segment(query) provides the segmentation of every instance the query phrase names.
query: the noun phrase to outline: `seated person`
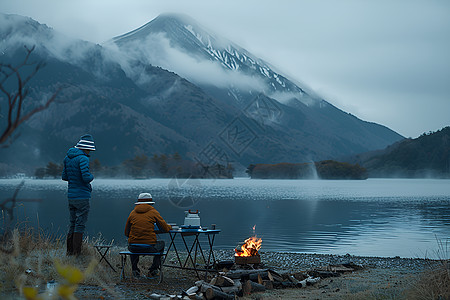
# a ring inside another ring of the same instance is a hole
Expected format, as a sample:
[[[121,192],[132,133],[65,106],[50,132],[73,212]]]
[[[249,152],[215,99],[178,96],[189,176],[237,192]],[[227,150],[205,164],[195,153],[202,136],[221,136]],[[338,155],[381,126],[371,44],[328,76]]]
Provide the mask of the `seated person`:
[[[138,200],[135,204],[135,207],[128,217],[125,228],[125,234],[128,238],[128,247],[129,251],[137,253],[149,253],[164,252],[164,241],[157,241],[155,230],[155,225],[158,226],[160,232],[166,232],[172,229],[172,227],[166,223],[157,210],[152,206],[155,202],[153,201],[150,193],[142,193],[138,196]],[[148,275],[149,277],[153,277],[157,275],[161,264],[161,256],[154,256],[152,265],[149,270]],[[140,277],[140,270],[137,265],[139,261],[139,255],[130,255],[132,267],[133,277]]]

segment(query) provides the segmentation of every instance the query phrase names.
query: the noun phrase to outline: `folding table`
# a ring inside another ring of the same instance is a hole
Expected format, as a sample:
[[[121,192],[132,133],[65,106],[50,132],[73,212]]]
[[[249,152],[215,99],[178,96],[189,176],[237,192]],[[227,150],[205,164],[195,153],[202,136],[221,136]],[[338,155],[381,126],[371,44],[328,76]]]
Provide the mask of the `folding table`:
[[[198,271],[205,271],[205,277],[207,272],[214,272],[217,270],[210,270],[215,265],[216,261],[213,250],[215,236],[220,233],[219,229],[208,230],[198,229],[182,228],[175,230],[171,230],[168,232],[171,240],[166,252],[166,255],[173,249],[177,257],[178,265],[165,265],[165,260],[167,259],[167,255],[162,263],[165,267],[170,267],[195,271],[198,278],[200,278]],[[183,263],[182,259],[181,259],[176,246],[175,241],[177,237],[181,238],[187,252],[187,256]],[[209,251],[207,260],[199,239],[201,235],[207,236]],[[201,255],[205,263],[205,268],[201,269],[197,267],[197,255]],[[189,240],[185,238],[189,236],[193,236],[192,244],[189,245]],[[192,267],[187,266],[188,262],[191,262]]]

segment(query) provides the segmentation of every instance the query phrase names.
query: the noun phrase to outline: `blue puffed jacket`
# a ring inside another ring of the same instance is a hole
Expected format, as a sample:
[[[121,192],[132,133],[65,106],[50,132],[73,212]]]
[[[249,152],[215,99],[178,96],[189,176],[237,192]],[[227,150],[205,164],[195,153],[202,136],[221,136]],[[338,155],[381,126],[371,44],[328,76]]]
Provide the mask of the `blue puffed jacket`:
[[[81,150],[77,148],[70,148],[67,153],[67,155],[64,160],[64,165],[62,175],[62,180],[68,181],[68,199],[91,199],[91,194],[92,188],[90,182],[94,179],[93,175],[89,172],[89,157]]]

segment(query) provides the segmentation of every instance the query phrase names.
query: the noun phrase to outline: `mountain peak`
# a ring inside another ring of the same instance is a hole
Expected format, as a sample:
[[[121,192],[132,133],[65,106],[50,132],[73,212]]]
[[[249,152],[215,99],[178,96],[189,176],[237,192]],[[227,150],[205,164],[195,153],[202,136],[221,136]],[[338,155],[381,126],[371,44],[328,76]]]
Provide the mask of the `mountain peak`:
[[[211,62],[216,63],[218,68],[226,69],[222,72],[232,71],[234,78],[207,83],[214,85],[223,85],[224,81],[231,82],[230,89],[245,82],[250,82],[244,88],[244,92],[238,91],[229,91],[232,95],[244,94],[253,99],[252,92],[268,92],[278,98],[291,99],[296,99],[307,105],[318,103],[315,99],[305,93],[303,89],[299,87],[273,68],[268,63],[253,55],[245,49],[224,38],[210,32],[187,15],[171,13],[161,15],[137,29],[123,35],[116,37],[111,41],[127,52],[140,48],[152,49],[153,53],[149,53],[149,49],[140,52],[151,58],[150,63],[173,71],[179,74],[187,75],[188,79],[198,84],[202,83],[180,70],[166,62],[171,60],[167,58],[160,62],[160,58],[173,50],[181,52],[194,58],[201,63],[197,65],[211,66]],[[165,38],[164,42],[171,47],[155,56],[155,49],[161,49],[168,46],[161,46],[161,38],[155,39],[151,37],[157,36]],[[240,76],[244,76],[247,80],[235,79]],[[244,104],[245,99],[236,99]],[[283,97],[278,97],[281,93]]]
[[[33,35],[37,33],[42,33],[47,31],[50,29],[47,25],[39,23],[31,18],[15,14],[6,14],[0,13],[0,24],[1,32],[0,39],[4,40],[13,35],[19,32],[24,36],[29,36]]]
[[[196,21],[191,17],[185,14],[181,13],[175,13],[169,12],[167,13],[163,13],[159,15],[159,16],[152,20],[152,22],[155,21],[175,21],[183,23],[195,23]]]
[[[120,44],[126,42],[130,40],[138,40],[147,38],[151,34],[159,33],[163,33],[171,37],[179,35],[180,31],[188,27],[194,27],[199,28],[200,26],[194,19],[184,14],[176,13],[163,13],[154,19],[138,28],[134,30],[119,36],[113,38],[113,42]]]

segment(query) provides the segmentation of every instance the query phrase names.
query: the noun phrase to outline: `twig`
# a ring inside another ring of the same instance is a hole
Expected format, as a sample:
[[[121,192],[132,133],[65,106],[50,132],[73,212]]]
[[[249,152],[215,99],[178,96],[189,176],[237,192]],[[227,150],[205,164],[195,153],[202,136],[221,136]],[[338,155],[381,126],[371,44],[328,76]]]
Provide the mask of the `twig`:
[[[6,127],[0,135],[0,144],[4,144],[12,135],[21,124],[29,119],[35,114],[48,108],[55,100],[62,88],[58,88],[54,94],[49,98],[48,98],[44,104],[38,106],[26,113],[21,110],[23,110],[24,100],[28,97],[29,89],[27,86],[31,79],[35,76],[37,72],[46,65],[42,62],[29,62],[30,56],[36,47],[34,46],[30,49],[25,46],[27,53],[22,63],[16,66],[0,63],[0,73],[2,78],[0,80],[0,91],[6,96],[8,105],[7,110],[7,120]],[[17,85],[17,91],[9,91],[5,88],[6,80],[15,78]],[[28,76],[24,79],[22,78],[21,71],[22,67],[28,67],[30,66],[34,66],[34,68]],[[9,145],[5,145],[2,147],[6,147]]]

